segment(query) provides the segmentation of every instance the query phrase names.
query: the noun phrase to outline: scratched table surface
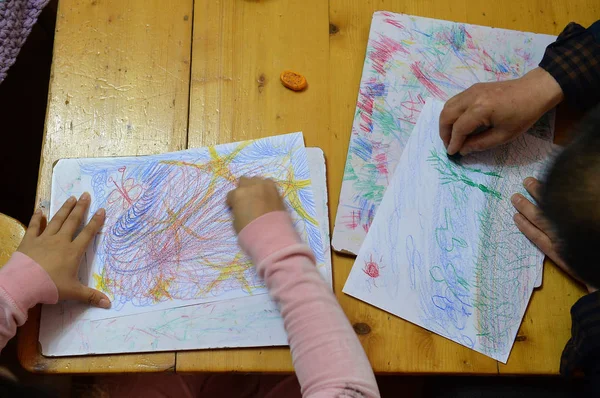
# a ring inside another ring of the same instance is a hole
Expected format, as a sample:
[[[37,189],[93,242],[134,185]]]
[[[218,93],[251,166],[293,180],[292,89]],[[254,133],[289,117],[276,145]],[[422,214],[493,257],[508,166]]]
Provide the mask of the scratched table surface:
[[[413,0],[183,0],[170,2],[158,0],[60,0],[58,13],[48,107],[36,203],[48,210],[52,165],[60,158],[143,155],[249,139],[302,130],[308,146],[320,146],[327,158],[331,221],[335,216],[372,13],[381,10],[538,33],[557,34],[571,20],[587,26],[600,14],[600,1],[580,0],[577,7],[568,7],[568,0],[511,0],[501,3],[482,0],[427,1]],[[570,306],[585,292],[550,263],[546,264],[542,288],[535,292],[506,366],[341,293],[354,259],[334,254],[335,292],[377,373],[557,374],[560,354],[570,334]],[[257,348],[55,358],[42,357],[38,348],[39,310],[30,311],[30,320],[20,329],[19,354],[22,365],[32,371],[53,373],[168,372],[233,371],[242,372],[292,372],[289,348]],[[285,69],[297,70],[306,76],[310,87],[303,93],[290,92],[279,83],[279,73]],[[559,139],[569,125],[559,108]]]

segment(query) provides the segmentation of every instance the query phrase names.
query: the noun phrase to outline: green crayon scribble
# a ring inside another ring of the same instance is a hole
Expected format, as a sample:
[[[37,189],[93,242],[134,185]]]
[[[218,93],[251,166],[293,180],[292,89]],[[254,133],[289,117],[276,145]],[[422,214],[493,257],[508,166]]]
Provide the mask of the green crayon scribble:
[[[485,185],[477,183],[467,176],[466,172],[471,172],[499,178],[503,178],[498,173],[482,171],[481,169],[469,168],[456,163],[448,159],[439,155],[436,149],[432,149],[428,158],[427,161],[433,164],[435,169],[441,174],[441,178],[442,184],[461,183],[477,189],[498,199],[502,199],[502,195],[497,191]]]

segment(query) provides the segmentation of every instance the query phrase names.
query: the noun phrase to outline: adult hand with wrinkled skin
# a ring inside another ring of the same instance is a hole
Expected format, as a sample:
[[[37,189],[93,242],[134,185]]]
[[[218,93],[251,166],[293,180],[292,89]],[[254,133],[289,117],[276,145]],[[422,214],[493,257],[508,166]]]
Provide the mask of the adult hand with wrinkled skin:
[[[563,92],[556,80],[542,68],[537,68],[518,79],[498,82],[484,83],[478,83],[447,101],[440,115],[439,124],[440,136],[443,141],[449,155],[459,154],[464,155],[472,152],[486,150],[510,141],[526,131],[547,112],[563,100]]]

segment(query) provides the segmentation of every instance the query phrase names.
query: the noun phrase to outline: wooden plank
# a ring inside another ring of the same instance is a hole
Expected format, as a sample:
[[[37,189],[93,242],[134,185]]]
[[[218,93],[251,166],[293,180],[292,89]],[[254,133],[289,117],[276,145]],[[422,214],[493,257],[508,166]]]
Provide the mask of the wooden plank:
[[[193,0],[185,0],[169,3],[158,0],[62,0],[59,5],[46,125],[44,133],[37,197],[38,206],[47,211],[49,205],[51,173],[54,162],[61,158],[133,155],[149,154],[182,149],[186,147],[191,37]],[[20,329],[19,355],[22,366],[31,371],[58,373],[137,372],[174,370],[175,353],[98,356],[53,359],[41,356],[38,349],[39,309],[30,312],[30,321]]]
[[[575,20],[588,27],[600,13],[600,4],[589,0],[578,3],[578,7],[568,7],[568,2],[561,0],[548,1],[526,0],[499,4],[482,0],[473,1],[431,2],[396,0],[370,1],[330,0],[330,23],[332,24],[330,46],[331,131],[339,140],[327,151],[331,210],[331,218],[335,220],[335,214],[354,112],[372,14],[376,9],[454,21],[542,33],[558,34],[569,21]],[[365,349],[376,372],[381,373],[409,372],[414,373],[522,373],[553,374],[558,371],[560,353],[567,339],[570,325],[569,307],[583,292],[552,267],[547,267],[543,288],[535,294],[525,319],[521,334],[527,338],[516,343],[507,366],[499,365],[492,360],[347,296],[338,296],[351,322],[367,324],[371,332],[361,337]],[[337,292],[341,291],[354,259],[335,255],[334,276]],[[557,332],[560,338],[553,340]]]
[[[328,29],[328,3],[322,0],[230,1],[199,0],[195,2],[192,71],[188,146],[197,147],[303,130],[307,146],[320,146],[328,154],[335,143],[329,130]],[[293,371],[288,348],[257,348],[255,349],[198,351],[177,353],[177,372],[206,371],[235,371],[274,372]],[[306,75],[309,86],[304,92],[297,93],[286,89],[279,82],[279,74],[287,68]]]
[[[25,233],[25,226],[17,220],[4,214],[0,213],[0,267],[6,264],[19,245]]]

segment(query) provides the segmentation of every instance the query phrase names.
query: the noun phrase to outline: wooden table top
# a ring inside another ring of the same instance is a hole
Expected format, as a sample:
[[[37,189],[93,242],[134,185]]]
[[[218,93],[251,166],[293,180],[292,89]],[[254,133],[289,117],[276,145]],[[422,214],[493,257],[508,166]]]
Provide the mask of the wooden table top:
[[[331,220],[334,221],[372,13],[380,10],[539,33],[558,34],[570,20],[589,26],[600,14],[600,1],[582,0],[573,8],[567,0],[509,0],[501,3],[484,0],[425,1],[415,0],[249,0],[182,0],[167,2],[159,0],[61,0],[59,5],[49,99],[37,196],[38,205],[48,210],[52,165],[59,158],[137,155],[144,155],[268,136],[281,133],[303,130],[307,146],[320,146],[327,157]],[[335,292],[351,323],[369,325],[356,329],[370,332],[359,336],[376,373],[557,374],[561,351],[570,335],[570,307],[584,292],[549,262],[546,266],[542,288],[535,292],[506,366],[341,293],[354,259],[334,253]],[[289,348],[259,348],[57,358],[43,358],[38,349],[39,309],[34,309],[19,335],[19,352],[22,365],[32,371],[52,373],[92,373],[178,371],[292,372]],[[310,87],[303,93],[290,92],[279,83],[279,73],[286,68],[305,74]]]

